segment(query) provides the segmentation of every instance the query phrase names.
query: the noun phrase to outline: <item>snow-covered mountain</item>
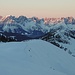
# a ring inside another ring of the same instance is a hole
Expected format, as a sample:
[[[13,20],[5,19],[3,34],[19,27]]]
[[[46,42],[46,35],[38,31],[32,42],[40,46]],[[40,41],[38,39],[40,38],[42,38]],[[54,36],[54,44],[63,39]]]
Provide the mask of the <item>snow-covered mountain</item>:
[[[9,38],[13,40],[21,41],[26,40],[39,38],[47,41],[61,48],[66,51],[73,56],[75,56],[75,49],[74,45],[75,39],[75,19],[73,17],[69,17],[65,18],[64,17],[60,18],[47,18],[43,19],[45,18],[40,19],[36,17],[28,18],[24,16],[21,16],[17,17],[9,15],[10,16],[2,17],[1,15],[0,22],[0,38],[1,36],[0,40],[3,41],[1,40],[2,36],[5,36],[6,40],[5,38],[5,42],[7,39],[9,42]]]
[[[75,56],[75,46],[74,48],[75,42],[75,25],[70,24],[66,25],[64,22],[60,22],[62,23],[59,23],[50,27],[50,32],[48,33],[43,37],[42,38],[42,39],[47,41],[57,46],[66,51],[73,56]]]
[[[36,37],[40,35],[42,35],[50,31],[50,26],[59,24],[63,22],[67,25],[70,24],[74,25],[75,23],[75,19],[73,17],[61,18],[47,18],[43,19],[45,18],[41,19],[40,19],[36,17],[28,18],[24,16],[14,17],[16,16],[7,16],[2,18],[1,17],[0,24],[0,33],[1,31],[4,32],[18,33],[25,34],[23,35],[28,34],[29,36],[33,35],[32,36]],[[36,34],[38,35],[35,35]]]
[[[28,18],[24,16],[14,17],[16,16],[7,16],[3,18],[2,18],[0,22],[0,32],[4,32],[13,33],[18,33],[24,35],[26,35],[33,38],[36,37],[38,37],[43,35],[47,32],[41,28],[44,26],[45,29],[45,25],[42,23],[44,23],[42,19],[39,19],[35,17],[29,18]]]
[[[70,55],[64,51],[57,47],[45,41],[39,40],[29,40],[31,41],[21,42],[16,42],[4,43],[0,43],[0,75],[75,75],[75,58]]]

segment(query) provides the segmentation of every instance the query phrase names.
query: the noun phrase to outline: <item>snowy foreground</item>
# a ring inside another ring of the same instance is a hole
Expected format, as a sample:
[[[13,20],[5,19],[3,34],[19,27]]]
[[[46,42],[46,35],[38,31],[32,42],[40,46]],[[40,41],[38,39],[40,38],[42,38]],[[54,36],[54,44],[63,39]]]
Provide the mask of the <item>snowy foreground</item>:
[[[75,58],[73,57],[72,56],[61,49],[47,42],[40,40],[30,40],[32,41],[20,42],[16,42],[4,43],[0,43],[0,75],[75,75]]]

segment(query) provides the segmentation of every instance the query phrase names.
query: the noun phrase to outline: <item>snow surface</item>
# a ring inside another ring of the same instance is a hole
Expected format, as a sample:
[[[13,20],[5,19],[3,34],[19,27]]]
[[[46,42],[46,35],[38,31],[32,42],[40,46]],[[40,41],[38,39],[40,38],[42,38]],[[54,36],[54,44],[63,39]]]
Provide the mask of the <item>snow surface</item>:
[[[0,75],[75,75],[75,58],[71,56],[67,53],[61,49],[45,41],[39,40],[29,40],[31,41],[20,42],[16,42],[4,43],[0,43]]]

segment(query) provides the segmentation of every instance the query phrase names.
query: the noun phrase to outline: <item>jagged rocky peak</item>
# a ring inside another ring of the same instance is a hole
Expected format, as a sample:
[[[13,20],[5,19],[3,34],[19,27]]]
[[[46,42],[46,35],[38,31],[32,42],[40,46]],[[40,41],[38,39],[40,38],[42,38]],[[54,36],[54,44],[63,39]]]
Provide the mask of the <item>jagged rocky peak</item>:
[[[15,16],[9,15],[6,16],[1,19],[1,23],[8,24],[14,23],[14,20]]]
[[[34,17],[28,18],[25,16],[21,16],[17,17],[10,15],[8,15],[4,17],[0,16],[0,21],[3,23],[12,23],[13,21],[17,23],[21,23],[22,25],[22,22],[28,21],[26,22],[31,21],[38,23],[44,22],[44,23],[49,25],[52,24],[57,24],[63,22],[66,24],[75,24],[75,19],[73,17],[69,17],[63,18],[65,17],[57,18],[45,18],[39,19],[38,17]]]
[[[45,22],[45,23],[50,24],[48,23],[52,23],[56,24],[62,22],[63,20],[65,24],[75,24],[75,19],[72,17],[68,17],[64,18],[66,17],[62,17],[60,18],[44,18]]]
[[[66,17],[68,18],[64,18],[65,25],[66,24],[75,24],[75,19],[72,17]]]
[[[16,18],[16,21],[17,23],[26,21],[27,20],[29,19],[25,16],[20,16]]]

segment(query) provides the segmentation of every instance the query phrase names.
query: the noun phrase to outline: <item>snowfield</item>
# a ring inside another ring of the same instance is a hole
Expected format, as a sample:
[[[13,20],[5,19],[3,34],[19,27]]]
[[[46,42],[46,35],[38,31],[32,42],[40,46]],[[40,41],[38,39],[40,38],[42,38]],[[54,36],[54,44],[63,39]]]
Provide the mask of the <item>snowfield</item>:
[[[75,58],[71,56],[71,55],[59,48],[45,41],[39,40],[29,40],[31,41],[20,42],[16,42],[4,43],[0,43],[0,75],[75,75]]]

